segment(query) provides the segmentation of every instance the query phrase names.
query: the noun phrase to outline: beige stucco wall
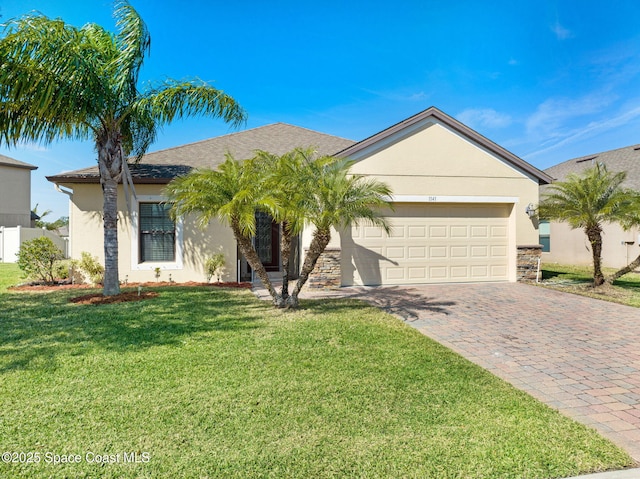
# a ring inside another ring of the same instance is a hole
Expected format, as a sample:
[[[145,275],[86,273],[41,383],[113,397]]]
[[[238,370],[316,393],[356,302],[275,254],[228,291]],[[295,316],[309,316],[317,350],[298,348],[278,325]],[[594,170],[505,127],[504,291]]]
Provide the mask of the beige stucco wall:
[[[30,202],[30,196],[31,192],[30,181],[31,169],[19,168],[6,165],[0,165],[0,226],[13,227],[17,226],[30,227],[30,213],[31,209]]]
[[[206,229],[200,230],[193,219],[186,218],[182,223],[182,248],[181,261],[174,263],[140,263],[136,262],[137,246],[123,191],[120,186],[118,202],[119,215],[118,226],[119,260],[119,276],[122,281],[136,282],[145,281],[156,281],[154,268],[161,267],[160,281],[168,281],[171,274],[171,280],[176,282],[205,281],[204,264],[206,258],[219,251],[224,251],[226,258],[226,266],[222,281],[237,281],[237,263],[236,244],[230,229],[214,220]],[[104,263],[102,212],[102,192],[98,184],[64,184],[65,187],[73,190],[73,197],[70,210],[71,257],[79,259],[82,251],[87,251]],[[152,201],[161,200],[163,185],[138,185],[135,190],[140,201]],[[138,211],[134,206],[133,211]]]
[[[512,222],[515,226],[513,245],[515,259],[515,246],[539,243],[537,224],[529,218],[525,211],[527,204],[538,204],[539,184],[536,180],[440,123],[430,122],[399,134],[367,149],[352,157],[356,162],[352,169],[354,173],[374,177],[387,183],[396,197],[416,197],[423,202],[482,202],[491,203],[491,199],[498,199],[500,203],[511,201],[513,205]],[[333,234],[331,246],[340,247],[339,235]],[[308,232],[303,237],[303,248],[309,244],[312,235]]]
[[[569,265],[592,265],[592,255],[589,242],[583,230],[579,229],[573,230],[565,223],[551,222],[550,251],[542,254],[542,260],[546,263],[555,263]],[[603,249],[602,254],[603,266],[614,268],[624,267],[640,254],[639,239],[640,230],[636,229],[625,231],[618,225],[606,224],[603,229]]]

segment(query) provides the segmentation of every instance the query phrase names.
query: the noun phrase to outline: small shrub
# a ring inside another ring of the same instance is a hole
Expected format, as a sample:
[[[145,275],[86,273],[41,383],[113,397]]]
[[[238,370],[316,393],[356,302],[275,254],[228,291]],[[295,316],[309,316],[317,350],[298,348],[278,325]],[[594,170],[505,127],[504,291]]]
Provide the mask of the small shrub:
[[[56,276],[58,279],[69,280],[73,284],[79,284],[84,282],[84,276],[79,265],[79,261],[74,259],[68,259],[57,262],[55,266],[56,270]]]
[[[30,279],[47,283],[52,283],[55,281],[56,271],[55,265],[57,261],[62,260],[64,256],[63,252],[56,246],[50,238],[43,236],[32,240],[23,242],[18,253],[18,266],[25,274]]]
[[[56,262],[54,266],[54,274],[56,279],[63,280],[67,280],[70,275],[70,260],[62,260]]]
[[[225,266],[226,262],[225,258],[224,253],[220,252],[215,254],[209,258],[205,262],[205,272],[207,281],[209,283],[214,275],[217,279],[217,283],[221,281],[221,276]]]
[[[79,267],[89,280],[94,284],[103,284],[104,278],[104,268],[99,262],[97,257],[92,256],[89,252],[81,252],[81,259],[79,263]]]

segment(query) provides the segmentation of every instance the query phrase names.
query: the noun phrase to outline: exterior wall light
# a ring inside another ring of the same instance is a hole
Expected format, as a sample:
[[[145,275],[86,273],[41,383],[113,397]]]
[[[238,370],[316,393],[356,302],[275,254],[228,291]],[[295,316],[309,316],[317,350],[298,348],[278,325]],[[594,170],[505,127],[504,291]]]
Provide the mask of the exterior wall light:
[[[528,204],[525,210],[526,214],[530,217],[528,218],[533,218],[535,215],[536,214],[535,207],[531,202],[530,204]]]

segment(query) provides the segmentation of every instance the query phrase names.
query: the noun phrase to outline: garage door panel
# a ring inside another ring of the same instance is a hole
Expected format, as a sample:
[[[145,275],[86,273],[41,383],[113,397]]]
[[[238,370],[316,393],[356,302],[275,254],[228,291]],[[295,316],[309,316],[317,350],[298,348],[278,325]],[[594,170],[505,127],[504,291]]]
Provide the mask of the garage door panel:
[[[368,226],[364,228],[364,238],[381,238],[386,234],[382,228],[370,226]]]
[[[386,273],[385,278],[390,281],[392,281],[401,280],[401,281],[406,279],[405,270],[404,268],[396,267],[388,267],[390,268],[386,268],[385,273]]]
[[[389,234],[389,238],[392,239],[402,239],[406,237],[405,228],[401,226],[392,226]]]
[[[451,279],[458,280],[462,280],[466,279],[469,275],[469,268],[465,265],[461,265],[457,266],[451,266],[450,269],[450,273],[449,275]]]
[[[505,226],[492,226],[491,229],[491,236],[494,238],[507,238],[508,228]]]
[[[512,205],[465,205],[399,204],[388,221],[393,226],[388,236],[382,228],[370,226],[352,227],[350,240],[343,242],[343,271],[353,272],[352,279],[355,284],[379,284],[430,283],[476,281],[507,281],[509,277],[509,217]],[[343,278],[343,284],[352,284],[350,278]]]
[[[470,265],[470,276],[477,280],[488,279],[490,276],[489,271],[490,269],[488,265]]]
[[[427,234],[427,230],[426,226],[418,225],[411,225],[409,226],[408,227],[408,237],[411,238],[426,238]]]
[[[474,238],[488,238],[489,236],[489,228],[486,226],[480,226],[474,225],[476,226],[471,226],[471,237]]]
[[[427,250],[426,246],[411,246],[407,248],[407,258],[413,260],[422,260],[427,258],[426,251]]]
[[[435,225],[429,227],[429,238],[433,239],[436,238],[447,238],[447,226],[445,225]]]
[[[408,278],[411,280],[422,280],[427,279],[427,270],[426,266],[422,266],[424,267],[409,267],[408,270]]]
[[[462,245],[460,246],[451,246],[450,249],[450,256],[452,259],[467,258],[469,257],[469,249],[466,245]]]
[[[393,260],[401,259],[405,259],[406,257],[405,252],[405,248],[401,246],[396,246],[398,247],[387,247],[386,250],[386,256],[390,259],[395,259]]]
[[[469,230],[468,226],[464,225],[459,225],[461,226],[451,226],[450,229],[450,238],[468,238],[469,236]]]

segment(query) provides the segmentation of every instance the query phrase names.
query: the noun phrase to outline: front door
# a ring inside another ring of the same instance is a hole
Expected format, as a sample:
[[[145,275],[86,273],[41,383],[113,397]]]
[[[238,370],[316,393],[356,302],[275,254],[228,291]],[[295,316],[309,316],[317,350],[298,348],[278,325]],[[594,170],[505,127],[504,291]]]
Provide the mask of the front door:
[[[256,215],[256,225],[255,248],[267,272],[275,271],[279,271],[280,267],[279,247],[280,235],[280,231],[279,224],[275,223],[270,215],[266,213],[258,212]]]

